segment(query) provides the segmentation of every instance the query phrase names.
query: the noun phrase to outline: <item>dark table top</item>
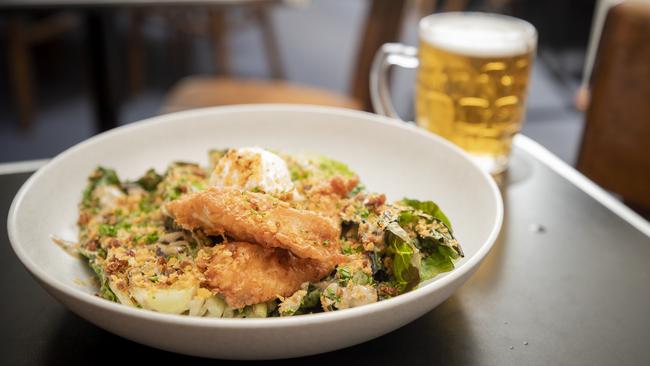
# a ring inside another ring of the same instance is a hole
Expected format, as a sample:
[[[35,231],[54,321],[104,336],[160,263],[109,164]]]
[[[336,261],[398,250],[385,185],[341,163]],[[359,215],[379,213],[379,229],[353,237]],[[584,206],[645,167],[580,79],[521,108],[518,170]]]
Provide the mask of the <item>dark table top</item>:
[[[503,189],[506,215],[502,232],[496,244],[476,274],[450,298],[425,316],[389,334],[363,344],[335,352],[300,359],[273,361],[278,364],[325,364],[356,363],[365,365],[514,364],[562,364],[573,365],[650,364],[650,238],[544,163],[529,150],[518,147],[514,151],[511,171]],[[102,360],[113,365],[137,358],[147,360],[148,364],[171,363],[215,363],[210,360],[198,359],[156,350],[115,336],[81,319],[62,306],[37,285],[12,252],[4,226],[0,232],[0,365],[41,365],[45,364],[88,365]],[[0,174],[0,217],[6,217],[13,195],[31,173]]]

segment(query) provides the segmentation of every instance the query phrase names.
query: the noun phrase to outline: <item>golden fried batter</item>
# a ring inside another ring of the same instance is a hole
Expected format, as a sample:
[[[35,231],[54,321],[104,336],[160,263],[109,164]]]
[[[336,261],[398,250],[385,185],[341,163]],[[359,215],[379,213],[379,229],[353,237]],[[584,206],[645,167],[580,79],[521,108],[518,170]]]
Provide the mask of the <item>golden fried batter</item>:
[[[206,190],[194,193],[167,204],[166,209],[179,225],[188,230],[201,229],[208,235],[219,235],[224,234],[237,240],[255,243],[265,246],[287,249],[300,258],[308,258],[335,264],[345,262],[345,256],[341,253],[339,240],[340,228],[331,220],[311,211],[292,208],[287,203],[266,194],[243,191],[233,188],[219,188],[213,187]]]
[[[278,296],[289,296],[299,289],[302,282],[317,282],[327,275],[333,270],[333,266],[310,259],[299,258],[284,249],[268,248],[244,242],[234,242],[220,245],[210,248],[203,249],[199,252],[196,260],[198,268],[202,271],[210,288],[224,297],[229,306],[236,308],[273,300]]]

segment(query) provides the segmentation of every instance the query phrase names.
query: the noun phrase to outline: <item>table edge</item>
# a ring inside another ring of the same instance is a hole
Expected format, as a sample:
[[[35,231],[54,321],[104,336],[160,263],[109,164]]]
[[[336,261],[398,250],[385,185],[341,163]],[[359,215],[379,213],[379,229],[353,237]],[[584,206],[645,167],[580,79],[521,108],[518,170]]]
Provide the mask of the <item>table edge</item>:
[[[33,172],[37,170],[52,159],[37,159],[35,160],[29,160],[13,162],[0,163],[0,175],[4,175],[24,173]]]
[[[625,205],[611,194],[555,155],[539,143],[524,135],[518,134],[513,141],[514,145],[532,155],[559,175],[566,179],[584,192],[609,209],[638,230],[650,238],[650,222]]]
[[[514,145],[530,154],[536,158],[559,175],[566,179],[578,188],[610,210],[616,214],[635,228],[650,238],[650,223],[602,188],[562,160],[540,144],[525,135],[519,134],[513,140]],[[24,173],[35,171],[47,163],[50,159],[32,160],[4,163],[0,163],[0,175]]]

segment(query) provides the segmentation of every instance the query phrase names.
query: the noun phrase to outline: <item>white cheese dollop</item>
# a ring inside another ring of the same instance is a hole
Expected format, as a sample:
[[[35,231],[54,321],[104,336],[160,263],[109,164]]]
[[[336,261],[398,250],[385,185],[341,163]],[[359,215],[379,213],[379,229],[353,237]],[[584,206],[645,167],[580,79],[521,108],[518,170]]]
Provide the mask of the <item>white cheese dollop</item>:
[[[257,191],[272,194],[282,194],[292,192],[294,188],[289,170],[285,161],[277,155],[259,147],[246,147],[242,148],[229,150],[218,162],[210,178],[210,185],[218,187],[235,187],[249,191]]]

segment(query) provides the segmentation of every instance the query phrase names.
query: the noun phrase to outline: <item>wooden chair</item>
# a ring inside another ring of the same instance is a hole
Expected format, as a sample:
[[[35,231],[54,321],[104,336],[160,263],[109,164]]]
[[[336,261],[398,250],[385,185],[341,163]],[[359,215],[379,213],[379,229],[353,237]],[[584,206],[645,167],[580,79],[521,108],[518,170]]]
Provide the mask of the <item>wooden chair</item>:
[[[144,50],[143,29],[148,20],[155,18],[161,20],[171,37],[170,50],[170,62],[182,64],[186,59],[185,55],[190,47],[188,43],[188,36],[208,36],[213,45],[215,66],[218,74],[227,75],[231,73],[230,52],[227,42],[228,35],[242,28],[252,25],[259,29],[270,74],[273,78],[284,78],[284,72],[280,58],[277,40],[270,19],[270,13],[274,7],[286,5],[286,0],[248,0],[241,2],[226,2],[222,4],[217,3],[209,6],[178,8],[172,7],[136,8],[129,10],[129,33],[127,43],[129,63],[128,72],[130,90],[132,94],[137,94],[143,89],[145,82],[145,72],[146,56]],[[229,21],[228,13],[236,8],[245,14],[236,22]]]
[[[244,104],[270,102],[277,103],[303,103],[335,106],[347,108],[370,110],[369,81],[369,73],[374,54],[383,43],[397,41],[407,0],[372,0],[369,12],[365,24],[349,95],[344,95],[321,89],[307,87],[280,80],[244,80],[226,77],[193,77],[183,80],[171,89],[162,112],[169,112],[204,107],[231,104]]]
[[[612,8],[607,15],[591,80],[591,99],[587,111],[585,128],[577,165],[578,169],[604,188],[620,195],[626,203],[646,215],[650,209],[650,3],[626,2]]]

